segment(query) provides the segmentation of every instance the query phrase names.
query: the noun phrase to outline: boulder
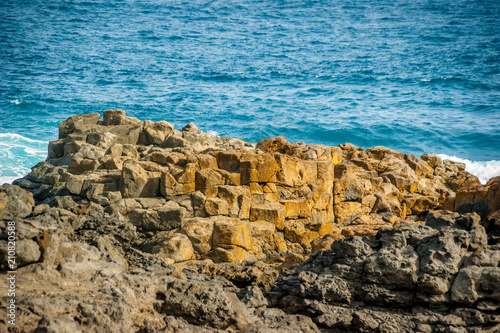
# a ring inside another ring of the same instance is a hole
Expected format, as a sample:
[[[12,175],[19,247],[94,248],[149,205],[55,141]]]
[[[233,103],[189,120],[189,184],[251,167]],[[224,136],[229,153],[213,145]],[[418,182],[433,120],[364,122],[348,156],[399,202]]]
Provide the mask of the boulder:
[[[370,213],[371,210],[367,207],[363,206],[361,203],[357,202],[346,201],[337,204],[334,206],[334,210],[335,218],[337,223],[349,222],[354,220],[359,217],[365,214]]]
[[[141,121],[136,118],[126,116],[126,112],[123,110],[108,110],[103,112],[103,118],[102,125],[105,126],[122,125],[135,124],[139,124],[140,122]]]
[[[276,180],[277,184],[286,186],[297,187],[301,186],[307,183],[318,179],[318,171],[317,164],[313,161],[305,161],[282,154],[275,154],[274,156],[278,165],[276,176]]]
[[[286,139],[286,138],[282,136],[277,137],[264,139],[260,141],[259,142],[256,147],[256,149],[260,149],[263,151],[271,154],[277,152],[281,153],[285,153],[288,148],[289,148],[290,144]]]
[[[245,307],[234,293],[227,292],[218,284],[210,283],[203,281],[190,281],[176,280],[164,286],[161,292],[161,300],[155,307],[158,312],[168,315],[183,318],[190,323],[198,325],[206,325],[224,330],[228,329],[237,330],[242,330],[254,321]]]
[[[217,198],[208,198],[205,202],[205,210],[208,215],[211,216],[228,215],[229,211],[228,210],[228,204],[225,200]]]
[[[241,184],[246,185],[252,182],[276,182],[276,175],[279,167],[272,155],[268,154],[264,154],[260,155],[256,154],[248,154],[241,155],[240,161],[241,179]]]
[[[24,218],[30,215],[35,205],[35,202],[33,198],[33,194],[15,185],[3,184],[5,185],[0,186],[0,219],[8,220],[18,218]]]
[[[89,144],[102,148],[106,149],[112,145],[118,140],[116,135],[106,131],[104,131],[92,129],[87,135],[86,138],[86,142]]]
[[[285,206],[285,216],[287,219],[308,218],[311,216],[312,206],[312,201],[305,199],[300,200],[296,199],[294,200],[283,200],[279,202]]]
[[[183,223],[186,212],[186,208],[180,207],[177,203],[169,201],[164,206],[154,209],[136,209],[132,211],[129,217],[131,222],[136,226],[145,230],[155,230],[166,231],[176,229],[181,227]]]
[[[172,133],[174,129],[174,125],[171,124],[165,121],[159,121],[145,128],[144,132],[146,133],[147,143],[159,146],[163,146],[166,140]]]
[[[224,185],[225,182],[221,174],[216,171],[212,169],[203,169],[196,172],[195,177],[195,182],[196,186],[195,186],[197,190],[205,190],[205,191],[218,185]]]
[[[85,114],[72,116],[70,117],[59,125],[59,139],[64,139],[70,134],[77,132],[82,132],[88,129],[97,124],[100,118],[100,113],[92,113],[90,114]]]
[[[124,198],[151,197],[158,197],[160,190],[160,173],[154,172],[149,172],[143,169],[141,165],[136,160],[128,159],[123,164],[120,181],[120,190]]]
[[[176,262],[180,262],[188,260],[194,258],[194,250],[191,242],[187,236],[183,234],[176,233],[171,236],[160,241],[153,247],[151,252],[161,259],[171,259]]]
[[[245,223],[241,223],[236,221],[227,220],[225,221],[219,221],[215,222],[214,226],[213,237],[213,245],[218,247],[227,248],[234,248],[235,246],[240,247],[246,250],[252,250],[252,236],[251,229],[249,225]]]
[[[187,235],[192,244],[194,251],[202,255],[208,253],[212,248],[213,240],[214,224],[214,220],[207,219],[201,218],[193,218],[185,221],[180,232]]]
[[[217,186],[217,196],[227,202],[229,216],[233,217],[237,217],[241,219],[248,219],[250,210],[251,200],[251,195],[249,189],[245,187],[225,185],[226,186]]]
[[[487,299],[499,305],[500,306],[500,267],[484,267],[470,266],[460,270],[453,283],[451,290],[451,299],[455,302],[462,304],[472,305],[479,300],[485,300]]]

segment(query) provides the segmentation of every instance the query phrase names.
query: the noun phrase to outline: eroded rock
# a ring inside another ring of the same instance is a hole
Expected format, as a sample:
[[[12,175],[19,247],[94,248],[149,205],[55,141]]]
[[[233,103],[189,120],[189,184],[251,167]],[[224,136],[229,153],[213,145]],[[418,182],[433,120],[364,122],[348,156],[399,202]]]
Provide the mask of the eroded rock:
[[[427,154],[417,157],[378,146],[366,150],[347,143],[337,147],[289,142],[283,137],[265,139],[257,144],[204,133],[191,123],[179,131],[166,121],[154,122],[128,117],[123,110],[107,110],[99,122],[99,114],[72,116],[59,126],[59,139],[50,143],[47,161],[37,164],[27,176],[15,182],[19,186],[0,186],[0,268],[6,271],[7,227],[10,220],[16,222],[20,296],[20,331],[95,331],[118,332],[194,331],[305,332],[332,331],[373,332],[494,331],[500,328],[499,264],[500,214],[500,193],[496,177],[483,186],[460,164]],[[442,207],[456,212],[434,210]]]

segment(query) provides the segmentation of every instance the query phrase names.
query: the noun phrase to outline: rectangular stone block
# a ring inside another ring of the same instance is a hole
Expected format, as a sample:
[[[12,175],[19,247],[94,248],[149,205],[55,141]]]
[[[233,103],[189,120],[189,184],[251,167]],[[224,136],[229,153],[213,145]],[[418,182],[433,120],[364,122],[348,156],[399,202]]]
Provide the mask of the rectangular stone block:
[[[248,224],[225,222],[216,222],[214,226],[213,242],[214,246],[226,248],[236,246],[240,247],[246,250],[252,250],[252,236],[251,229]]]
[[[289,219],[304,218],[309,218],[311,215],[312,204],[311,200],[306,200],[308,199],[302,200],[299,199],[295,200],[283,200],[279,202],[285,205],[285,217]]]
[[[255,205],[252,206],[250,210],[250,221],[263,221],[270,222],[275,224],[277,229],[283,230],[284,226],[285,218],[285,207],[277,202],[270,202],[272,203],[267,203]]]
[[[229,214],[228,206],[228,202],[225,200],[218,198],[207,198],[205,202],[205,209],[206,213],[210,216],[227,215]]]
[[[240,160],[242,153],[241,151],[228,150],[228,151],[219,152],[216,156],[217,160],[218,168],[224,170],[231,172],[239,172],[240,166]]]

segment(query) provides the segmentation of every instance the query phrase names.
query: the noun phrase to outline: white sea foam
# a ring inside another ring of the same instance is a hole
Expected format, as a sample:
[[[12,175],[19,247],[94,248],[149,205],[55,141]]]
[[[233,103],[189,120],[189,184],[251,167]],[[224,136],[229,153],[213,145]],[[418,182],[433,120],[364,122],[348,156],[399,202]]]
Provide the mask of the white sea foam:
[[[459,162],[466,164],[466,171],[478,177],[480,181],[484,184],[491,178],[496,176],[500,176],[500,161],[496,160],[486,161],[473,161],[466,159],[460,158],[455,156],[451,156],[443,154],[436,154],[440,156],[443,160],[446,159]]]
[[[219,137],[219,133],[216,131],[211,130],[207,131],[207,134],[211,135],[215,137]]]
[[[0,133],[0,184],[7,183],[11,184],[13,180],[20,178],[27,174],[32,166],[46,158],[47,154],[47,142],[33,139],[27,138],[18,134],[10,133]]]
[[[33,148],[28,147],[24,148],[24,150],[27,154],[32,155],[41,155],[46,153],[46,150],[35,149]]]
[[[43,144],[46,145],[47,143],[48,142],[37,140],[31,139],[15,133],[0,133],[0,142],[8,142],[4,140],[7,139],[9,139],[13,141],[21,141],[39,144]]]
[[[21,103],[19,100],[15,99],[16,100],[10,100],[9,102],[13,104],[18,105]]]
[[[0,176],[0,186],[4,184],[12,184],[12,182],[16,179],[21,177],[4,177]]]

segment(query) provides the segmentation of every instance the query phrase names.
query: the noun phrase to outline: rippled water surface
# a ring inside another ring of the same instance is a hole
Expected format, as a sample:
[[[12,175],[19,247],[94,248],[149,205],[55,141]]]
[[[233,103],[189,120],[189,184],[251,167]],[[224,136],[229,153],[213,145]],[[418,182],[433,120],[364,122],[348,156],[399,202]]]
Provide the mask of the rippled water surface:
[[[203,130],[253,141],[282,134],[290,140],[335,145],[348,141],[360,146],[384,145],[408,153],[440,153],[477,161],[500,160],[500,2],[493,0],[388,1],[384,0],[262,1],[98,1],[27,1],[1,0],[0,6],[0,178],[21,175],[35,162],[44,158],[44,153],[34,153],[49,140],[57,139],[57,124],[70,115],[119,108],[141,119],[166,120],[180,127],[192,121]],[[23,142],[29,151],[8,145]]]

